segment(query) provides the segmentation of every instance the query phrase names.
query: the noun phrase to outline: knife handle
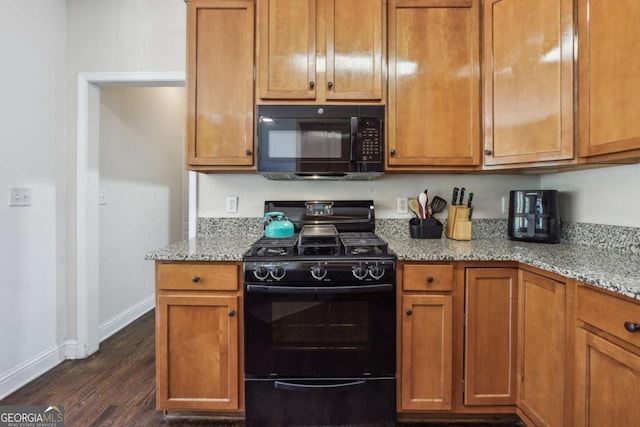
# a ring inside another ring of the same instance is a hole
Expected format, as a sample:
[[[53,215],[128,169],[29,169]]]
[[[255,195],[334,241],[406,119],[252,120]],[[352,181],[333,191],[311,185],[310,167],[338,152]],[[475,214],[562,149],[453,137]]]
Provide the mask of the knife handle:
[[[471,192],[470,192],[468,197],[467,206],[469,208],[471,208],[472,205],[473,195],[475,193]]]
[[[451,205],[456,205],[457,203],[458,194],[459,190],[458,187],[454,187],[453,192],[452,198],[452,202]]]
[[[462,205],[463,205],[463,202],[465,193],[465,189],[463,186],[460,190],[460,199],[459,204]]]

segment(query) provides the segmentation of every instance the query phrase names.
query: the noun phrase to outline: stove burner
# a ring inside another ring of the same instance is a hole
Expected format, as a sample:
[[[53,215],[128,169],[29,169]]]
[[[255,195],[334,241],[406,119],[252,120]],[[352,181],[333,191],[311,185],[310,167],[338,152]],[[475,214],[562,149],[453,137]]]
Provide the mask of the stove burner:
[[[286,238],[270,238],[263,236],[251,246],[250,253],[253,256],[273,256],[294,255],[296,251],[298,236],[296,233],[294,236]]]
[[[387,243],[372,232],[347,232],[339,234],[347,256],[348,255],[369,255],[373,254],[376,255],[387,254]]]

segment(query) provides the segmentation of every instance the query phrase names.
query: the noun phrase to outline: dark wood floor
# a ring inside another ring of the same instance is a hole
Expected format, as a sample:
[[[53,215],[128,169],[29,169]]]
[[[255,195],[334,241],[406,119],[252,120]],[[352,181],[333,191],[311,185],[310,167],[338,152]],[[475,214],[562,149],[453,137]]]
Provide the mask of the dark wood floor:
[[[98,352],[84,360],[69,360],[64,362],[15,392],[0,402],[0,406],[5,405],[61,405],[65,408],[65,427],[96,427],[100,426],[133,427],[170,426],[175,427],[207,427],[218,426],[233,427],[243,425],[215,422],[206,423],[199,421],[168,420],[163,418],[163,414],[155,409],[155,372],[154,311],[151,311],[102,343]],[[419,425],[409,424],[413,427]]]

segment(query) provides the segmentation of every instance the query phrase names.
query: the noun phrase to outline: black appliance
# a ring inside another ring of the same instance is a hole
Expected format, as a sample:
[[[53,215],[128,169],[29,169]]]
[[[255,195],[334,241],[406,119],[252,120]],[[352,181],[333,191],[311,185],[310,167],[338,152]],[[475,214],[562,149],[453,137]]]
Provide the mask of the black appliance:
[[[559,243],[561,234],[561,223],[559,209],[558,190],[517,190],[510,192],[508,223],[508,236],[513,240],[549,243]]]
[[[257,110],[257,124],[258,172],[269,179],[333,179],[368,180],[377,178],[384,172],[384,106],[288,105],[258,105]]]
[[[373,200],[361,201],[307,202],[301,201],[265,202],[265,212],[281,211],[294,223],[296,232],[293,237],[277,239],[261,237],[244,257],[244,355],[246,426],[395,426],[395,366],[396,256],[388,250],[386,243],[375,234],[375,221]]]

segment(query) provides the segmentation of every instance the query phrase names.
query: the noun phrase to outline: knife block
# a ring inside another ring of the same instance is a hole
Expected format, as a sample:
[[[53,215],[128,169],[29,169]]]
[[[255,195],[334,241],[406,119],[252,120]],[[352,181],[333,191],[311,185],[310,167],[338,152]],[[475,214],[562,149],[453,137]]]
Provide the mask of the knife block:
[[[460,205],[450,205],[448,209],[448,216],[446,230],[446,236],[451,239],[458,240],[471,240],[472,223],[469,217],[470,208]]]

